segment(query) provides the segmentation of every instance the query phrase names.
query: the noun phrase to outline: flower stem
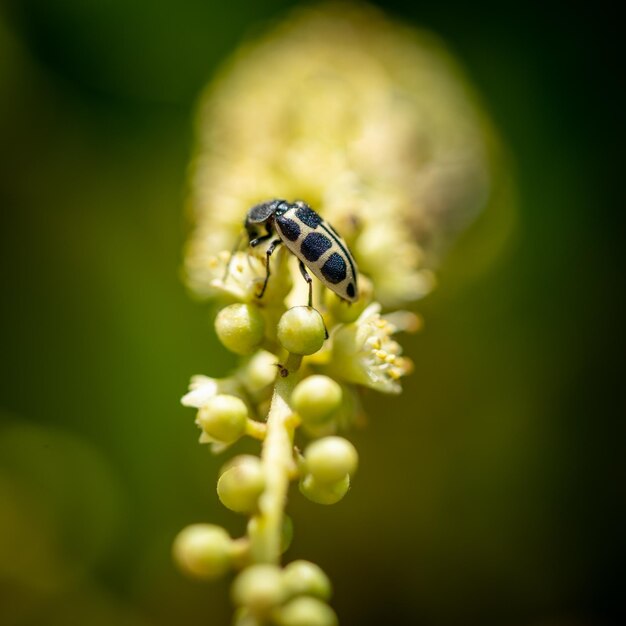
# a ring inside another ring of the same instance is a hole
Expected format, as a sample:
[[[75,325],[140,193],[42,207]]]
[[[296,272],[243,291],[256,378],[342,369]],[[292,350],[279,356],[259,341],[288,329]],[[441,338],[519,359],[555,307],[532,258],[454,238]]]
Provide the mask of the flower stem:
[[[290,396],[298,378],[296,374],[302,358],[290,355],[284,368],[281,369],[277,378],[267,421],[267,429],[261,456],[266,484],[265,490],[259,500],[259,513],[252,519],[249,531],[251,542],[251,554],[253,562],[278,564],[280,560],[284,511],[290,479],[294,469],[293,450],[294,425],[291,419],[293,412],[290,406]]]

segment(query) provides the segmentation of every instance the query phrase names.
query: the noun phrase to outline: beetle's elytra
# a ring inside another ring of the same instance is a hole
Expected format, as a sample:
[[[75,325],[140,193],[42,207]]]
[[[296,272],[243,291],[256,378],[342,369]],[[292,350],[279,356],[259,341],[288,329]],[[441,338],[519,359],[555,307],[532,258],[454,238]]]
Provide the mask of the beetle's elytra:
[[[353,303],[358,298],[357,271],[356,265],[346,244],[337,232],[310,207],[301,200],[291,203],[281,199],[275,199],[255,205],[248,211],[244,223],[249,239],[250,246],[254,247],[273,238],[266,252],[266,277],[259,297],[263,296],[270,274],[270,258],[276,247],[282,243],[299,259],[301,273],[309,285],[309,306],[312,300],[312,280],[306,271],[306,267],[327,287],[343,299]],[[259,232],[263,226],[266,232]]]

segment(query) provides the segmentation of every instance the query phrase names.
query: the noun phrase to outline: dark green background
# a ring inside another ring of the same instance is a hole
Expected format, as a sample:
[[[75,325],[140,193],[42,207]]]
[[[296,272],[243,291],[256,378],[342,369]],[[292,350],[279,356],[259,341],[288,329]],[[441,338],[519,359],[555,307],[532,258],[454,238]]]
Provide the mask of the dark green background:
[[[454,250],[440,270],[440,288],[418,306],[426,321],[425,332],[404,342],[417,367],[402,396],[392,399],[371,395],[369,427],[352,435],[363,463],[350,495],[336,507],[319,508],[295,494],[290,504],[296,536],[288,558],[309,558],[319,563],[335,581],[335,605],[344,626],[374,624],[617,625],[624,610],[624,502],[623,347],[620,198],[623,69],[616,20],[596,3],[583,13],[567,4],[388,3],[391,14],[438,32],[458,55],[480,92],[512,155],[519,196],[518,222],[503,254],[480,276],[467,277],[467,244]],[[213,339],[209,307],[191,301],[180,280],[181,251],[188,228],[183,212],[196,97],[216,66],[243,39],[282,15],[290,2],[133,1],[11,0],[0,11],[0,205],[2,213],[2,348],[0,455],[0,622],[10,624],[91,624],[218,625],[230,623],[226,581],[207,586],[186,581],[172,567],[168,549],[176,532],[191,521],[214,521],[240,534],[244,522],[219,506],[213,487],[220,460],[198,445],[192,412],[178,405],[191,374],[223,375],[233,361]]]

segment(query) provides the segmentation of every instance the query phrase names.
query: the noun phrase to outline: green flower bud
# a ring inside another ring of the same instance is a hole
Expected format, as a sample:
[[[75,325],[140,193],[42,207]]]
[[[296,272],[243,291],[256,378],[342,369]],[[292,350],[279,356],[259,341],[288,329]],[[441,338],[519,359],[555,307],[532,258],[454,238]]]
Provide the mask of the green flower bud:
[[[279,626],[337,626],[338,622],[336,615],[332,609],[323,602],[315,598],[307,597],[300,597],[292,600],[286,604],[277,612],[276,619]]]
[[[276,356],[264,350],[258,350],[250,359],[241,371],[240,379],[242,383],[250,393],[255,394],[259,392],[269,385],[275,380],[277,368],[276,367],[278,360]]]
[[[328,600],[331,595],[331,584],[329,579],[319,566],[305,560],[298,560],[292,562],[285,567],[283,574],[284,583],[288,590],[290,596],[306,595],[310,596],[314,596],[323,600]]]
[[[245,433],[248,414],[248,410],[244,402],[236,396],[221,394],[209,399],[206,404],[199,409],[197,423],[210,438],[223,443],[232,443],[241,437]]]
[[[350,483],[350,476],[347,474],[340,480],[334,483],[328,483],[318,482],[311,474],[307,474],[299,483],[299,488],[302,494],[312,501],[319,504],[330,505],[340,501],[345,495],[349,489]]]
[[[292,405],[304,422],[311,425],[321,423],[329,419],[340,406],[342,401],[342,391],[340,385],[329,377],[321,375],[312,375],[301,381],[295,388],[291,397]]]
[[[297,355],[310,355],[320,350],[325,340],[326,332],[323,320],[318,311],[311,307],[305,306],[296,306],[286,311],[279,320],[277,336],[280,343],[287,351]]]
[[[258,308],[250,304],[232,304],[219,311],[215,321],[215,329],[220,342],[229,350],[240,355],[250,354],[263,340],[265,329],[265,322]]]
[[[218,495],[222,504],[232,511],[240,513],[253,513],[256,509],[258,500],[265,487],[265,479],[261,462],[256,456],[244,456],[234,460],[221,475],[218,481],[217,488]]]
[[[277,565],[263,564],[257,564],[250,566],[241,572],[234,581],[232,588],[232,594],[233,602],[238,606],[246,607],[254,614],[264,614],[282,603],[286,596],[286,589],[283,582],[281,569]]]
[[[187,575],[204,580],[218,578],[231,568],[232,540],[226,531],[221,527],[209,524],[195,524],[187,527],[178,534],[173,545],[173,557],[180,569]]]
[[[306,449],[304,455],[308,472],[315,477],[316,481],[322,483],[334,483],[341,480],[347,474],[354,474],[358,464],[358,455],[356,450],[350,442],[341,437],[332,436],[320,439],[310,444]]]

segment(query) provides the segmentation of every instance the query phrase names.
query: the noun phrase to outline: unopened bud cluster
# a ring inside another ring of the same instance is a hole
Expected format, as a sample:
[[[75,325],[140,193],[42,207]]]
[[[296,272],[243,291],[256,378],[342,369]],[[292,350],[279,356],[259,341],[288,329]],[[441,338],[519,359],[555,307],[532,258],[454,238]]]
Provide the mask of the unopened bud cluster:
[[[358,462],[358,455],[353,445],[345,439],[335,436],[320,439],[310,444],[306,449],[302,465],[304,471],[299,484],[300,490],[307,498],[320,504],[334,504],[343,498],[350,486],[350,479],[356,470]]]
[[[284,299],[258,298],[259,277],[252,278],[246,288],[249,296],[221,308],[215,318],[215,331],[223,347],[242,357],[239,366],[227,378],[194,377],[182,403],[195,408],[201,443],[210,443],[214,452],[221,452],[245,436],[261,440],[260,454],[235,455],[221,467],[216,488],[219,501],[231,511],[250,517],[246,535],[233,539],[225,529],[211,524],[194,524],[184,529],[174,541],[174,558],[182,570],[192,577],[209,580],[240,569],[232,588],[232,599],[236,609],[236,623],[242,626],[273,624],[280,626],[331,626],[338,622],[333,611],[326,603],[330,597],[330,583],[319,567],[307,561],[296,561],[281,569],[279,555],[288,548],[292,531],[291,522],[282,509],[283,501],[278,497],[279,509],[271,507],[277,467],[282,467],[279,482],[297,481],[301,493],[316,504],[331,505],[346,497],[358,465],[358,452],[346,438],[337,434],[355,422],[361,411],[357,382],[385,392],[399,392],[397,377],[369,364],[384,346],[399,354],[399,345],[390,337],[398,328],[380,316],[380,306],[371,302],[374,290],[366,288],[352,310],[343,308],[336,302],[317,308],[302,305],[288,306]],[[265,544],[273,543],[266,530],[278,518],[278,554],[272,554]],[[275,281],[281,281],[280,271],[290,273],[289,257],[277,257]],[[238,253],[233,263],[253,265],[255,257],[250,253]],[[216,275],[231,268],[233,260],[222,254],[223,264],[217,263]],[[269,450],[277,436],[287,443],[286,447]],[[226,275],[215,282],[226,292],[230,276]],[[350,360],[350,367],[337,371],[339,357]],[[282,400],[281,410],[274,408],[277,394]],[[248,262],[241,257],[251,254]]]

